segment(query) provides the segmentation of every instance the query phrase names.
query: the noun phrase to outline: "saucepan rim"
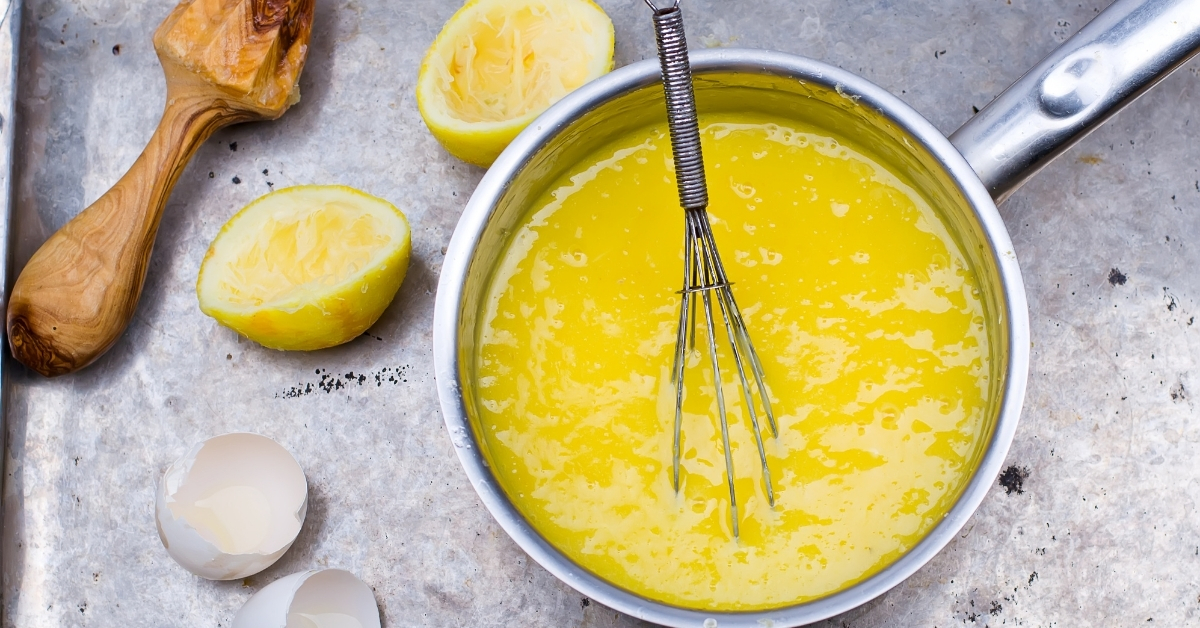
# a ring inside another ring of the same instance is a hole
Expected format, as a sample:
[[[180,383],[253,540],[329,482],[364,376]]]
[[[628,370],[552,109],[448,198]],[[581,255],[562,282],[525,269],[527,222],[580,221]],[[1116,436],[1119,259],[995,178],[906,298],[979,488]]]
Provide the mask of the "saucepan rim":
[[[728,48],[692,52],[693,74],[751,73],[805,81],[836,90],[861,106],[871,108],[919,142],[950,176],[966,200],[988,244],[1003,297],[998,324],[1007,331],[1007,363],[999,410],[989,441],[973,475],[944,519],[908,552],[876,574],[842,591],[808,602],[771,610],[736,612],[714,612],[691,610],[646,599],[605,581],[571,561],[530,526],[496,482],[471,429],[460,376],[460,333],[475,333],[461,328],[464,292],[475,251],[487,225],[512,180],[538,151],[576,120],[605,102],[660,81],[660,69],[655,59],[641,61],[619,69],[576,90],[540,116],[510,144],[484,176],[464,210],[448,248],[441,271],[435,305],[433,338],[436,381],[443,417],[460,462],[484,505],[510,537],[532,558],[565,583],[595,601],[632,616],[662,625],[748,628],[801,626],[840,614],[876,598],[912,575],[946,546],[977,509],[999,475],[1016,430],[1027,384],[1030,335],[1026,295],[1011,239],[991,196],[962,155],[930,122],[896,96],[857,75],[811,59],[780,52]]]

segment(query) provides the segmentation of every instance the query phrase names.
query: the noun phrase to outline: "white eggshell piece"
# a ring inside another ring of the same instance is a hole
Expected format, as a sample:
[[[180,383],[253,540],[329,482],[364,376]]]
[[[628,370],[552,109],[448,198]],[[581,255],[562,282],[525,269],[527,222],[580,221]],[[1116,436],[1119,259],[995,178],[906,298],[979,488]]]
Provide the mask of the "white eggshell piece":
[[[381,623],[378,609],[372,590],[354,575],[344,570],[332,569],[297,573],[277,580],[256,593],[239,611],[233,621],[232,628],[381,628]]]
[[[307,511],[307,482],[299,465],[289,452],[270,438],[256,434],[234,433],[215,437],[195,446],[182,458],[168,468],[159,486],[156,501],[156,517],[161,540],[173,559],[194,574],[212,580],[241,579],[262,571],[278,560],[291,547],[301,528]]]

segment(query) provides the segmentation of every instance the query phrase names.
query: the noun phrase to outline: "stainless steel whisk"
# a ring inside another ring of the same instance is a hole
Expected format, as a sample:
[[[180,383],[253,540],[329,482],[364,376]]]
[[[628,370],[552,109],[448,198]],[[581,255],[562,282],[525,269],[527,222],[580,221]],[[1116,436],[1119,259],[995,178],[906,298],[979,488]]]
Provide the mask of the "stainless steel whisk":
[[[671,142],[680,202],[685,214],[684,278],[672,378],[676,393],[673,452],[673,484],[677,493],[680,489],[680,464],[684,385],[683,379],[687,359],[689,330],[694,351],[697,321],[697,300],[701,304],[714,378],[716,400],[730,496],[732,532],[735,538],[739,536],[738,507],[728,422],[717,350],[717,333],[713,303],[715,298],[735,364],[761,463],[764,483],[770,506],[774,507],[774,492],[754,398],[756,391],[774,438],[778,435],[761,364],[735,300],[715,243],[707,211],[708,198],[691,72],[679,0],[657,3],[653,0],[644,0],[652,10],[662,73]]]

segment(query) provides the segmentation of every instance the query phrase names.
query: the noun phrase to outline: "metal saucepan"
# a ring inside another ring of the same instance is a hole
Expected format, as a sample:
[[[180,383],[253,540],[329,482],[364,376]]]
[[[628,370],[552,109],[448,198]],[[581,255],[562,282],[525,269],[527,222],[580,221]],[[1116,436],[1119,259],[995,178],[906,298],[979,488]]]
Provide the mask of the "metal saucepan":
[[[787,627],[803,625],[850,610],[888,591],[926,563],[961,529],[997,478],[1016,429],[1027,383],[1030,340],[1026,297],[1013,247],[996,206],[1037,171],[1200,50],[1200,8],[1195,0],[1118,0],[947,139],[913,109],[885,90],[851,73],[808,59],[775,52],[730,49],[696,52],[692,59],[700,111],[741,110],[762,111],[809,122],[870,147],[894,167],[902,168],[940,207],[981,281],[994,347],[991,433],[980,463],[945,519],[911,550],[881,572],[839,593],[809,602],[772,611],[725,613],[692,611],[644,599],[617,587],[580,568],[542,538],[508,500],[487,463],[472,423],[474,401],[470,376],[477,321],[486,284],[506,240],[529,206],[559,175],[616,134],[664,120],[658,61],[649,60],[629,65],[579,89],[548,110],[509,146],[478,185],[456,228],[442,270],[436,303],[434,337],[437,383],[445,421],[465,471],[486,506],[512,538],[543,567],[586,596],[629,615],[668,626]]]

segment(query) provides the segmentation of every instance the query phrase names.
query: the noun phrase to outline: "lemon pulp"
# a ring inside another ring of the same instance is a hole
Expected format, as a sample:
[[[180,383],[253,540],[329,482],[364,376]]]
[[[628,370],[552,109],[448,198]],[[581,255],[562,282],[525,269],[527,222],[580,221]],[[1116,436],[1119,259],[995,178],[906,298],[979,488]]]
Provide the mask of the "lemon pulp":
[[[749,610],[782,606],[828,595],[876,573],[916,544],[948,511],[978,462],[994,409],[987,398],[992,360],[977,277],[934,209],[912,186],[876,159],[798,123],[781,123],[748,114],[701,117],[713,227],[734,291],[764,365],[779,426],[779,439],[764,435],[778,502],[773,510],[767,503],[756,449],[731,358],[723,354],[722,384],[729,409],[741,537],[731,537],[728,491],[704,333],[698,334],[685,379],[681,490],[677,495],[670,481],[674,393],[669,377],[679,316],[683,229],[665,128],[650,128],[616,140],[564,175],[534,206],[511,238],[489,288],[474,369],[479,428],[497,478],[512,501],[542,535],[577,563],[612,583],[653,600],[703,610]]]
[[[528,2],[513,9],[505,4],[480,5],[474,28],[458,36],[448,51],[451,56],[444,65],[439,65],[442,92],[451,111],[465,122],[488,122],[509,120],[542,110],[588,80],[588,68],[596,62],[596,57],[609,52],[578,45],[578,38],[589,38],[596,27],[568,3],[558,7],[551,3]]]
[[[234,305],[255,305],[290,300],[312,291],[344,282],[371,264],[393,241],[389,228],[375,215],[351,203],[329,200],[308,213],[279,212],[266,218],[259,229],[246,235],[248,239],[241,250],[228,262],[219,284],[227,302]]]

